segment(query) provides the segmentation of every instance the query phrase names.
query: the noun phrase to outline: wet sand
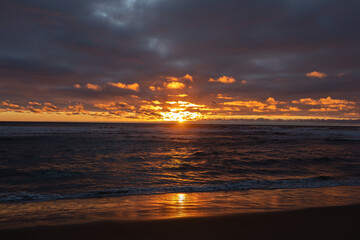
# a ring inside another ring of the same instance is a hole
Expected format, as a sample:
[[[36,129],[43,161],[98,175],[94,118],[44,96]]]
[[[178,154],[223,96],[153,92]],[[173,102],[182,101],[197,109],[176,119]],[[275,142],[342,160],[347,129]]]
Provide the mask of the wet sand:
[[[89,240],[96,239],[204,239],[317,239],[360,239],[360,228],[358,222],[360,214],[360,204],[348,206],[315,208],[288,211],[236,214],[222,216],[168,219],[158,220],[130,221],[113,221],[51,226],[43,226],[15,229],[0,230],[0,239],[36,239],[40,240],[44,239],[64,239],[73,240],[85,239]]]

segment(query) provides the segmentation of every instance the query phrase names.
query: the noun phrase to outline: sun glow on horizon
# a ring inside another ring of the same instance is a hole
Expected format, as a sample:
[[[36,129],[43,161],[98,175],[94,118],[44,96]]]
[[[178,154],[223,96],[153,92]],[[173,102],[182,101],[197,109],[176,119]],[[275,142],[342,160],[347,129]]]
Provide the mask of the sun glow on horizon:
[[[166,121],[182,123],[189,121],[214,120],[218,121],[239,120],[259,120],[257,119],[277,120],[360,120],[360,116],[358,110],[360,106],[358,102],[345,99],[340,99],[329,97],[317,98],[299,98],[291,100],[283,100],[272,97],[262,100],[246,100],[227,95],[217,94],[218,98],[217,103],[213,101],[205,102],[195,101],[188,95],[180,100],[178,95],[169,95],[164,99],[155,98],[145,100],[138,97],[132,97],[115,101],[103,102],[88,104],[84,103],[62,104],[47,102],[29,101],[25,103],[14,102],[9,100],[0,101],[0,121],[127,121]]]
[[[170,112],[160,112],[160,114],[163,118],[164,121],[176,121],[180,123],[187,121],[192,121],[201,119],[202,116],[201,113],[197,112],[181,111],[175,109],[171,109]],[[171,111],[172,110],[174,111]]]

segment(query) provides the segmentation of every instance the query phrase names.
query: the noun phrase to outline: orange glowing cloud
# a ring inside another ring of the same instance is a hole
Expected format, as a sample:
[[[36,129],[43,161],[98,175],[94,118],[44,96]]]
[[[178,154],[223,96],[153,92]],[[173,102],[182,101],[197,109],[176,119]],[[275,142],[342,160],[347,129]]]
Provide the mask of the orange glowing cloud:
[[[83,114],[88,113],[81,104],[71,105],[60,107],[48,102],[42,103],[43,104],[36,102],[28,102],[28,106],[22,106],[15,104],[9,103],[3,100],[0,104],[0,105],[6,107],[3,112],[7,112],[28,113],[32,113],[39,114],[43,113],[50,114],[59,114],[72,115]]]
[[[183,98],[189,96],[186,94],[178,94],[176,95],[167,95],[170,97],[179,97]]]
[[[188,80],[192,82],[193,82],[193,77],[191,75],[187,74],[183,77],[183,78]]]
[[[183,89],[187,87],[190,88],[192,88],[192,86],[190,86],[191,82],[193,82],[193,78],[191,75],[187,74],[182,77],[175,77],[173,76],[163,77],[167,80],[163,81],[156,81],[152,82],[149,88],[151,91],[162,91],[168,89]],[[185,94],[181,95],[183,96],[178,96],[181,97],[185,97]],[[174,95],[167,95],[170,96],[176,96]]]
[[[154,86],[149,86],[149,89],[152,91],[161,90],[161,88]]]
[[[193,77],[191,75],[187,74],[182,77],[178,78],[179,77],[175,77],[169,76],[171,77],[167,77],[165,78],[169,81],[173,81],[171,82],[175,81],[176,82],[180,81],[187,80],[191,82],[193,82]]]
[[[356,108],[356,103],[351,101],[344,100],[338,99],[333,99],[330,97],[326,97],[328,98],[321,98],[318,100],[313,99],[309,98],[304,98],[297,101],[292,101],[292,103],[297,104],[309,105],[314,107],[317,106],[317,108],[312,108],[307,111],[312,112],[335,112],[342,111],[351,110]]]
[[[109,102],[111,103],[101,104],[95,104],[94,106],[101,109],[108,110],[112,110],[110,111],[117,110],[134,110],[135,108],[134,106],[127,104],[129,103],[121,102]]]
[[[277,102],[274,98],[270,97],[265,101],[269,104],[275,105],[278,104],[278,100]]]
[[[241,100],[221,102],[215,105],[209,100],[201,102],[195,102],[163,99],[155,100],[129,97],[123,100],[130,103],[120,101],[116,102],[99,103],[85,106],[81,104],[69,105],[56,105],[50,102],[41,103],[33,101],[29,102],[23,106],[7,100],[0,102],[0,110],[3,116],[7,114],[43,114],[44,117],[49,116],[80,116],[84,119],[93,117],[97,119],[127,120],[164,121],[178,121],[219,120],[262,118],[303,119],[307,118],[328,119],[340,118],[357,119],[360,115],[355,112],[359,109],[355,102],[338,99],[333,99],[330,97],[317,99],[305,98],[287,102],[276,100],[272,97],[262,101],[248,100],[250,101]],[[219,94],[220,100],[229,98]],[[293,104],[300,105],[295,107]]]
[[[236,82],[236,81],[233,77],[229,76],[223,76],[219,78],[215,80],[216,79],[211,78],[210,77],[209,82],[218,82],[222,83],[229,84]]]
[[[141,105],[140,108],[140,110],[152,110],[156,111],[164,109],[163,108],[159,106],[149,105]]]
[[[296,100],[292,101],[292,103],[297,104],[301,104],[299,103],[304,104],[313,105],[317,105],[317,101],[313,99],[309,98],[302,98],[304,99]]]
[[[221,99],[225,99],[229,100],[234,99],[232,97],[228,97],[223,95],[224,94],[217,94],[217,97],[215,98]]]
[[[120,82],[115,83],[111,82],[108,82],[108,85],[118,88],[125,89],[127,89],[135,91],[139,91],[139,87],[140,88],[138,83],[128,84],[124,84]]]
[[[230,102],[225,102],[222,104],[227,105],[235,106],[246,107],[252,108],[255,107],[261,109],[263,109],[265,106],[265,104],[258,101],[232,101]]]
[[[290,106],[288,102],[275,100],[273,97],[269,97],[265,102],[257,101],[234,101],[226,102],[222,103],[223,106],[222,111],[226,110],[231,112],[242,111],[246,110],[258,113],[273,112],[271,113],[282,112],[298,112],[302,111],[298,107]],[[230,106],[230,108],[228,107],[223,107],[225,106]]]
[[[326,105],[341,104],[346,104],[344,105],[351,104],[355,104],[355,102],[347,101],[348,100],[332,99],[330,96],[326,98],[321,98],[319,101],[320,104]]]
[[[291,106],[287,108],[283,108],[277,109],[281,112],[298,112],[302,110],[297,107],[293,107]]]
[[[6,101],[2,101],[0,104],[1,105],[5,107],[7,107],[13,109],[21,109],[22,107],[16,104],[13,104]]]
[[[169,81],[180,81],[180,78],[174,77],[173,77],[169,76],[171,77],[167,77],[165,78]]]
[[[172,81],[174,82],[164,83],[164,87],[166,87],[168,89],[182,89],[186,87],[187,86],[183,83],[179,82]]]
[[[102,88],[98,85],[89,83],[87,85],[86,83],[86,88],[96,91],[101,91]]]
[[[327,74],[320,72],[314,71],[312,72],[306,73],[307,78],[308,77],[319,78],[323,78],[327,77]]]
[[[357,103],[350,101],[338,99],[332,99],[330,96],[326,98],[322,98],[318,100],[316,100],[309,98],[305,98],[301,99],[298,101],[293,101],[291,102],[297,104],[314,105],[324,105],[331,106],[336,107],[334,106],[341,107],[347,107],[345,106],[351,107],[351,105],[355,105]]]
[[[37,102],[28,102],[29,105],[36,106],[41,106],[41,104]]]
[[[334,112],[339,111],[338,109],[330,108],[321,108],[319,109],[309,109],[310,112]]]

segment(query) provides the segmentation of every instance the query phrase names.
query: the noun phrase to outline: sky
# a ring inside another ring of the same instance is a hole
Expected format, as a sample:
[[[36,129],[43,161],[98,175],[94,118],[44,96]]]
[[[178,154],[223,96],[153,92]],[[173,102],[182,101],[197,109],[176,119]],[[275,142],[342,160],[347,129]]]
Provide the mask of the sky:
[[[43,1],[37,0],[0,0],[0,121],[195,121],[253,119],[317,119],[360,120],[360,2],[356,0],[195,0],[105,0],[101,1],[81,0]]]

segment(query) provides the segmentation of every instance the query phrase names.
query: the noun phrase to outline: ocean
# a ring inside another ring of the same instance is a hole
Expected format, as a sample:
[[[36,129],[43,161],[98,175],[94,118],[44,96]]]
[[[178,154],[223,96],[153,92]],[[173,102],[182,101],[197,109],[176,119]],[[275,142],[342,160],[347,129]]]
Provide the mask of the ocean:
[[[20,225],[32,223],[67,222],[73,219],[80,222],[93,218],[107,219],[112,218],[171,217],[227,213],[236,211],[269,210],[309,206],[338,205],[360,202],[360,126],[284,126],[176,123],[159,124],[149,123],[11,123],[2,122],[0,126],[0,227],[10,224]]]

